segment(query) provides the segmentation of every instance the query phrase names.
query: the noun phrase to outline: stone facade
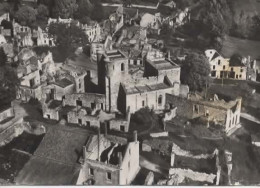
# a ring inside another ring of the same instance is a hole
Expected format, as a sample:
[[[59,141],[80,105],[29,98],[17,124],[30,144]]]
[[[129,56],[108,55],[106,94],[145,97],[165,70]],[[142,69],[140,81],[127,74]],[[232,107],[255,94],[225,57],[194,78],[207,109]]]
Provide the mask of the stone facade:
[[[14,117],[14,111],[13,107],[8,107],[10,108],[5,109],[0,112],[0,122],[1,122],[11,117]]]
[[[77,184],[80,185],[86,184],[105,185],[130,185],[133,180],[139,171],[139,143],[136,139],[133,142],[125,143],[125,140],[123,143],[116,139],[118,138],[112,139],[104,135],[93,136],[89,141],[86,146],[83,147],[82,167],[79,178]]]
[[[104,52],[102,51],[98,53],[98,83],[100,90],[106,97],[106,110],[111,111],[120,111],[125,113],[130,106],[130,112],[132,113],[144,107],[149,107],[159,111],[165,108],[165,94],[168,93],[179,96],[180,92],[180,67],[173,62],[164,58],[160,53],[156,52],[148,53],[146,62],[144,68],[144,74],[139,77],[134,77],[130,73],[129,62],[127,56],[119,50],[112,50]]]
[[[87,24],[82,26],[83,29],[88,37],[89,42],[99,42],[101,38],[100,39],[101,35],[101,29],[100,25],[96,22],[95,23],[88,25]]]
[[[183,98],[179,97],[168,94],[166,94],[166,103],[173,107],[177,107],[177,116],[185,117],[189,119],[200,118],[204,123],[209,125],[213,123],[214,124],[223,126],[223,129],[227,132],[239,124],[240,124],[240,119],[241,107],[242,99],[240,98],[229,102],[221,101],[216,98],[212,100],[208,101],[203,99],[191,98],[193,97]]]

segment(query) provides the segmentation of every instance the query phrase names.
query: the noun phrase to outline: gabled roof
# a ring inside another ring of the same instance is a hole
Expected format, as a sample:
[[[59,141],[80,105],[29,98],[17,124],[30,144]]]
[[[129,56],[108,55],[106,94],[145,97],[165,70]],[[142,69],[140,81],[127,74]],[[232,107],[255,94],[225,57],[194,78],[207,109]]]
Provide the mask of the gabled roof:
[[[67,127],[57,127],[53,126],[55,127],[48,127],[46,134],[34,154],[36,156],[40,156],[40,157],[52,160],[69,165],[75,165],[77,162],[79,158],[79,154],[81,153],[82,149],[86,142],[89,137],[89,133],[85,130],[80,128],[71,127],[65,126]]]
[[[75,185],[80,171],[80,165],[75,166],[71,166],[48,159],[42,158],[37,156],[33,156],[20,172],[18,176],[15,180],[18,185]]]

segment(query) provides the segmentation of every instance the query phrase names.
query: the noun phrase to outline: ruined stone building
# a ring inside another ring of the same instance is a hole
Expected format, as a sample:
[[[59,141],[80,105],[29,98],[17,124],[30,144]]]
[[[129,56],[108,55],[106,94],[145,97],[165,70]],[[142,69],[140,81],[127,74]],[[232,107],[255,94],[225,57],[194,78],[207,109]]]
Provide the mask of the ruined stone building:
[[[19,117],[16,116],[16,111],[15,113],[13,102],[8,106],[1,106],[0,109],[0,146],[3,146],[10,142],[11,140],[19,135],[23,132],[23,118]]]
[[[137,140],[137,132],[134,132],[134,139],[132,142],[128,142],[124,139],[118,137],[106,135],[101,135],[99,134],[91,137],[85,146],[83,146],[83,155],[81,159],[82,167],[79,176],[78,180],[77,185],[82,185],[86,184],[93,185],[130,185],[136,176],[140,169],[139,164],[139,143]]]
[[[106,100],[105,109],[111,112],[120,110],[119,111],[125,113],[129,107],[131,113],[132,113],[142,108],[147,107],[153,108],[155,110],[162,110],[165,106],[165,94],[167,93],[179,96],[180,92],[180,67],[173,62],[165,58],[162,54],[157,51],[151,51],[147,56],[144,67],[144,72],[138,71],[138,76],[135,75],[136,72],[131,72],[131,66],[129,66],[129,60],[125,54],[118,50],[110,50],[112,51],[100,52],[98,55],[98,84],[100,88],[100,92],[106,96]]]
[[[166,97],[166,103],[171,106],[177,107],[177,115],[190,119],[194,119],[199,118],[201,122],[208,126],[215,125],[220,125],[226,133],[232,129],[240,124],[240,119],[241,107],[242,99],[240,98],[227,102],[223,100],[219,100],[216,94],[211,100],[206,100],[202,97],[196,94],[189,94],[187,98],[182,98],[173,95],[167,94]]]
[[[19,88],[17,92],[17,99],[21,99],[22,101],[26,101],[28,102],[31,98],[40,99],[41,99],[42,91],[41,86],[42,88],[42,84],[40,78],[40,70],[36,67],[34,67],[31,63],[32,58],[27,61],[26,61],[24,65],[19,65],[17,69],[17,75],[20,82]]]
[[[94,22],[93,23],[89,23],[89,24],[82,25],[82,28],[88,37],[88,39],[90,43],[95,42],[99,42],[101,38],[101,28],[99,24],[100,23]]]
[[[48,46],[52,47],[55,46],[54,38],[49,36],[48,32],[43,30],[42,28],[38,27],[37,30],[33,30],[33,35],[32,37],[35,41],[34,42],[36,46]]]
[[[17,74],[19,81],[20,79],[20,84],[18,89],[17,92],[17,99],[21,99],[23,101],[27,101],[27,102],[32,98],[40,100],[42,99],[42,87],[47,84],[45,83],[48,81],[49,77],[53,77],[56,73],[54,62],[52,58],[52,53],[48,52],[45,56],[40,58],[34,53],[30,50],[22,55],[24,57],[20,60],[21,62],[17,69]],[[21,52],[26,51],[25,49]]]

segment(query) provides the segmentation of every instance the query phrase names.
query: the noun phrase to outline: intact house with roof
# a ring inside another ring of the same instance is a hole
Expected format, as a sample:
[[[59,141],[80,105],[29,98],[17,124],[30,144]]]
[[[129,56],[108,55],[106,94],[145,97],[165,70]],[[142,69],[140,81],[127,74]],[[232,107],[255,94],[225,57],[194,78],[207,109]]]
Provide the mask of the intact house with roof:
[[[166,103],[170,106],[177,107],[177,112],[176,112],[178,116],[183,117],[190,119],[197,119],[205,125],[210,126],[214,125],[218,125],[227,133],[234,128],[240,124],[240,118],[241,110],[242,98],[237,98],[236,100],[232,100],[228,102],[218,99],[217,95],[214,95],[214,98],[206,99],[201,96],[197,94],[189,94],[187,98],[175,96],[170,94],[166,94]]]
[[[89,185],[130,185],[133,180],[134,180],[140,169],[139,162],[139,142],[137,139],[137,132],[134,132],[134,141],[128,142],[124,139],[117,137],[113,137],[105,134],[105,135],[98,134],[91,137],[85,146],[83,146],[83,155],[80,160],[82,164],[82,168],[80,172],[77,184],[82,185],[86,184]]]
[[[129,65],[129,60],[125,54],[118,50],[110,50],[112,51],[98,52],[98,83],[100,90],[100,92],[106,96],[105,110],[111,112],[120,111],[125,114],[130,107],[130,113],[133,113],[144,107],[149,107],[155,110],[162,110],[165,106],[165,94],[168,93],[179,96],[180,92],[180,67],[173,62],[165,58],[162,53],[157,51],[148,53],[144,67],[144,73],[137,77],[130,72],[131,68]]]
[[[256,72],[254,62],[250,60],[250,56],[249,58],[236,57],[234,56],[229,59],[226,59],[215,50],[214,49],[210,49],[205,51],[205,54],[209,61],[211,70],[210,76],[214,78],[221,78],[226,79],[224,78],[243,80],[255,80],[256,78]]]
[[[89,132],[85,130],[79,128],[66,126],[50,126],[47,130],[42,140],[34,153],[30,157],[29,161],[25,165],[19,172],[14,180],[17,185],[76,185],[78,177],[82,167],[78,161],[83,147],[86,143],[90,136]]]

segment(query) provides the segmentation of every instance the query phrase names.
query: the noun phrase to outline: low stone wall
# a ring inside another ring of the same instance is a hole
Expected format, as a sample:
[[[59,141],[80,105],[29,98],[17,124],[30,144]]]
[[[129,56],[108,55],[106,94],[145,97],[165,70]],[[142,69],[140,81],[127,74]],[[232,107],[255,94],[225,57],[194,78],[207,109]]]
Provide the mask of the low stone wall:
[[[218,155],[218,151],[217,149],[211,154],[206,154],[194,155],[190,152],[182,149],[177,145],[173,143],[172,149],[172,153],[173,153],[180,156],[188,157],[196,159],[204,159],[213,158],[217,153]]]
[[[185,177],[190,179],[194,181],[205,182],[207,182],[213,184],[216,177],[216,175],[214,174],[209,174],[205,173],[195,172],[189,169],[183,169],[175,168],[171,168],[169,171],[169,177],[174,176],[172,175],[178,174],[179,180],[181,180],[181,181],[177,183],[181,183]]]
[[[145,180],[144,186],[145,185],[152,185],[154,181],[154,173],[150,171],[147,176]]]
[[[24,130],[23,119],[24,118],[15,118],[8,122],[9,126],[7,126],[7,128],[0,133],[0,146],[3,146],[7,144],[13,140],[13,138],[14,138],[22,134]]]
[[[157,133],[150,133],[150,136],[154,138],[163,137],[167,137],[168,136],[168,132],[161,132]]]

